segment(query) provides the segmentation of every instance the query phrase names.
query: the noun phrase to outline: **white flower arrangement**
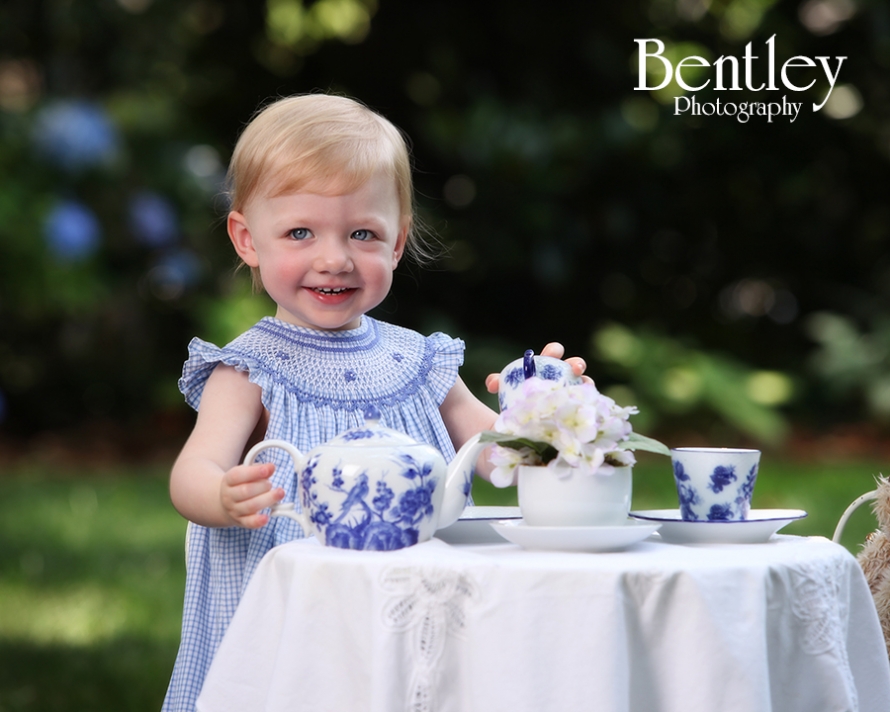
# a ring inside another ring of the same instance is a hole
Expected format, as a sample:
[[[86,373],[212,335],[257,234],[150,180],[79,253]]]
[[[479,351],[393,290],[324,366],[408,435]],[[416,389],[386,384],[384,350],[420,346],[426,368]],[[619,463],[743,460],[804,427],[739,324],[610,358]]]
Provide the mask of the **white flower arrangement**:
[[[493,431],[482,433],[482,441],[495,443],[489,456],[490,462],[495,466],[490,480],[496,487],[507,487],[515,482],[516,468],[522,465],[546,466],[558,477],[567,477],[576,472],[592,475],[610,476],[618,468],[635,464],[634,450],[643,450],[670,455],[668,448],[659,442],[633,432],[629,417],[639,411],[635,406],[619,407],[613,399],[600,393],[593,383],[566,385],[539,378],[530,378],[522,382],[516,401],[497,418]]]

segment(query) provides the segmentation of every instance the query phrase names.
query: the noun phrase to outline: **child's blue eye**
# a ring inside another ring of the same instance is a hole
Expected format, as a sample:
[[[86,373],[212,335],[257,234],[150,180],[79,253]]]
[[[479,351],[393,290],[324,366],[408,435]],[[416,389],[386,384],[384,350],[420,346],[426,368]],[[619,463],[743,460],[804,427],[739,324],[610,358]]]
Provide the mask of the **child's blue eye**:
[[[367,241],[373,239],[374,233],[369,230],[364,229],[360,229],[353,232],[351,236],[353,240],[354,239],[361,241]]]
[[[290,237],[296,240],[304,240],[310,237],[311,235],[310,231],[306,228],[295,228],[288,233]]]

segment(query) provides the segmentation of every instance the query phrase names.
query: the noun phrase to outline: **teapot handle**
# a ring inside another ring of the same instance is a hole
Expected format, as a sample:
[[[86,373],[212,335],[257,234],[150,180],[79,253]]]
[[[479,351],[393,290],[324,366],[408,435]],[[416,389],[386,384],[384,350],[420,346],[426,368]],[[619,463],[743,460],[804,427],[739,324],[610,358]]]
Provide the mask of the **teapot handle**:
[[[293,461],[295,473],[299,473],[305,462],[305,457],[297,448],[287,441],[275,439],[261,441],[252,447],[245,456],[244,465],[252,465],[260,453],[266,449],[277,448],[285,450]],[[298,522],[306,536],[310,536],[313,532],[309,519],[305,512],[295,512],[295,502],[282,502],[272,506],[270,514],[274,517],[279,516],[290,518]]]

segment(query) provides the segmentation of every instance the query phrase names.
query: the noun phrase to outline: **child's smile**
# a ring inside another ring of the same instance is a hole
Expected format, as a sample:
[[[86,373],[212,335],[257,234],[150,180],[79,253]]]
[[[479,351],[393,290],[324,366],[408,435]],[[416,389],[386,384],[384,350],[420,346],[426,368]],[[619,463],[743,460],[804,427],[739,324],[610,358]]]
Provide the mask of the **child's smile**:
[[[311,288],[311,290],[316,296],[320,303],[331,306],[339,305],[347,301],[357,290],[354,288],[341,287],[335,288],[320,288]]]
[[[264,287],[278,306],[276,317],[300,326],[326,330],[352,329],[359,326],[362,315],[379,304],[389,291],[394,270],[403,251],[409,222],[401,216],[394,180],[378,173],[357,189],[349,193],[300,191],[273,197],[259,197],[250,201],[243,213],[234,212],[229,215],[229,232],[236,249],[247,265],[259,268]]]

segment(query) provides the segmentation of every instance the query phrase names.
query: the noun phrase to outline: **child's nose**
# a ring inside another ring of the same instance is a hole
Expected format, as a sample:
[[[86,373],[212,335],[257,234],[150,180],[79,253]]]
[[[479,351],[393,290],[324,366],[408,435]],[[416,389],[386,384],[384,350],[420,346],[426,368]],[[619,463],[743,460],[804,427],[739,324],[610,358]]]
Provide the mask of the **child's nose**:
[[[320,240],[314,263],[314,270],[321,272],[338,272],[351,271],[353,266],[352,261],[347,248],[338,241],[334,240]]]

